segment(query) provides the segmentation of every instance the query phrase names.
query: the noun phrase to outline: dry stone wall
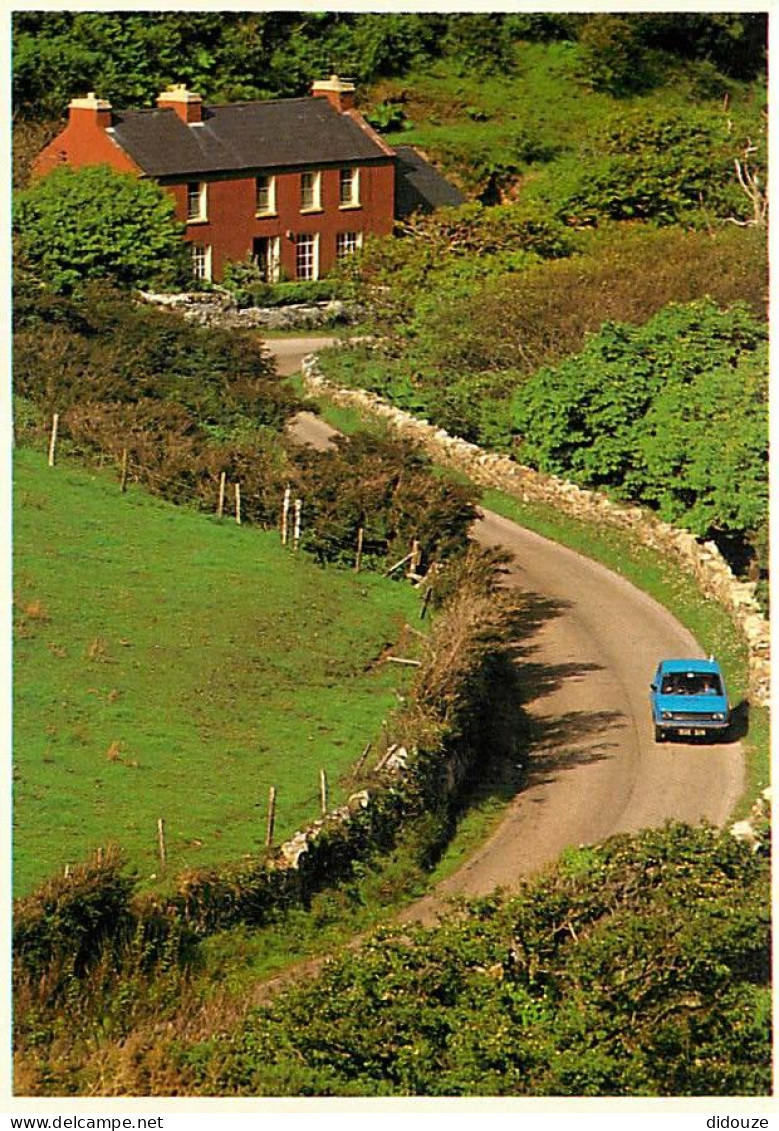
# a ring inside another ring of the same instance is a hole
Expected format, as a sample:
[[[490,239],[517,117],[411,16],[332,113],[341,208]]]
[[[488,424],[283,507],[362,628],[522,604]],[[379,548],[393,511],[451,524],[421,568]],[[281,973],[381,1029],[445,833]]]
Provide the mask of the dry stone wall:
[[[357,307],[338,300],[333,300],[273,307],[258,307],[238,308],[231,295],[223,291],[210,291],[175,294],[157,294],[142,292],[140,296],[144,302],[172,310],[194,324],[228,329],[309,330],[353,322],[357,316]]]
[[[304,358],[302,369],[305,384],[312,395],[324,394],[337,405],[355,408],[382,419],[396,431],[418,442],[437,463],[466,473],[478,485],[498,489],[522,501],[548,504],[578,519],[628,530],[642,544],[669,557],[694,578],[703,594],[723,605],[744,637],[749,650],[750,694],[754,703],[768,706],[770,693],[770,629],[755,597],[755,584],[736,578],[713,542],[700,542],[694,535],[657,519],[641,507],[619,505],[600,493],[584,489],[572,483],[520,465],[505,456],[489,452],[385,402],[378,396],[368,391],[336,387],[325,380],[314,354]]]

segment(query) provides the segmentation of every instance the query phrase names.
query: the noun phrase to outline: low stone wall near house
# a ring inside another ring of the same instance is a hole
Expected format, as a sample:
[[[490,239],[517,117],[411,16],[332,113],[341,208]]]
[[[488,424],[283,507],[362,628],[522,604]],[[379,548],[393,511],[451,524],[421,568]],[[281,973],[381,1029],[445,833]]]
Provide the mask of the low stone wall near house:
[[[584,489],[557,477],[543,474],[518,464],[508,457],[489,452],[389,404],[368,391],[335,387],[323,377],[315,353],[304,358],[302,369],[304,380],[312,395],[324,394],[336,404],[360,409],[381,418],[401,433],[417,441],[436,462],[466,473],[478,485],[502,490],[522,501],[547,503],[576,518],[629,530],[642,544],[675,560],[685,572],[692,574],[704,595],[715,600],[723,606],[745,638],[749,649],[750,695],[755,703],[768,706],[770,699],[770,628],[755,597],[755,584],[735,578],[714,542],[702,543],[692,534],[661,521],[641,507],[619,505],[598,492]]]
[[[171,294],[156,294],[141,292],[143,302],[175,310],[187,320],[196,324],[229,329],[308,330],[331,327],[335,324],[348,324],[357,320],[359,312],[355,305],[333,300],[283,306],[238,308],[231,295],[223,291]]]

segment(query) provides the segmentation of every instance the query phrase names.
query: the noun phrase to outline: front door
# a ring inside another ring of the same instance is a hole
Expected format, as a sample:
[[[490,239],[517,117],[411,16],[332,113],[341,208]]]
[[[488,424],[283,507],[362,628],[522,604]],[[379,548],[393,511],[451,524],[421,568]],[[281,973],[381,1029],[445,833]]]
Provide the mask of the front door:
[[[253,256],[262,280],[268,283],[278,283],[279,275],[280,253],[280,237],[260,237],[253,240]]]

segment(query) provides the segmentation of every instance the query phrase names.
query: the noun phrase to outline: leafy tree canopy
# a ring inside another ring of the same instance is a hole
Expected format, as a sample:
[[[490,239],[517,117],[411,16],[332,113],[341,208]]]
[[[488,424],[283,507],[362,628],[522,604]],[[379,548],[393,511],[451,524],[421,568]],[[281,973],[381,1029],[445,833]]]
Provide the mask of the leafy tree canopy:
[[[522,40],[580,40],[585,59],[590,59],[596,84],[631,86],[642,73],[647,50],[657,50],[711,62],[724,73],[747,79],[757,74],[765,64],[766,26],[764,13],[715,14],[703,13],[587,17],[574,14],[271,12],[29,12],[15,13],[13,31],[14,72],[13,91],[16,110],[34,118],[61,115],[70,98],[93,88],[120,106],[149,105],[168,83],[182,80],[210,100],[223,101],[304,94],[311,82],[334,68],[363,82],[401,73],[417,63],[449,57],[465,72],[504,73],[514,67],[516,47]]]
[[[78,169],[60,167],[17,196],[13,223],[20,254],[32,273],[58,293],[70,293],[89,280],[105,279],[123,287],[171,284],[183,278],[186,251],[182,242],[182,227],[175,219],[173,198],[154,183],[100,165]]]

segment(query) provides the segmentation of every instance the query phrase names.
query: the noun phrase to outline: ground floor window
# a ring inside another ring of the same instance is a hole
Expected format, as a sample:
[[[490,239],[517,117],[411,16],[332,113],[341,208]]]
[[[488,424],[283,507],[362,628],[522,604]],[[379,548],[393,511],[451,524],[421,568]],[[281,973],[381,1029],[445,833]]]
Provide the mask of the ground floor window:
[[[354,254],[362,245],[362,232],[342,232],[337,234],[336,241],[336,251],[339,258]]]
[[[280,237],[260,237],[253,240],[253,257],[262,280],[268,283],[275,283],[279,282],[280,266]]]
[[[212,280],[212,250],[210,245],[205,245],[194,243],[191,245],[192,253],[192,262],[193,274],[196,279],[208,281]]]
[[[300,280],[316,280],[319,276],[319,236],[314,234],[301,234],[296,237],[296,278]]]

